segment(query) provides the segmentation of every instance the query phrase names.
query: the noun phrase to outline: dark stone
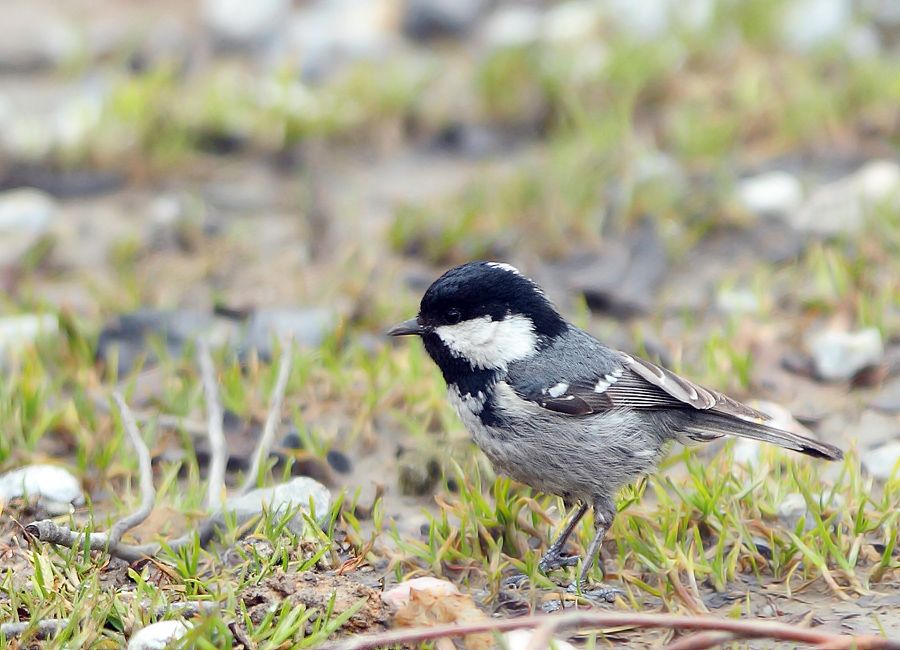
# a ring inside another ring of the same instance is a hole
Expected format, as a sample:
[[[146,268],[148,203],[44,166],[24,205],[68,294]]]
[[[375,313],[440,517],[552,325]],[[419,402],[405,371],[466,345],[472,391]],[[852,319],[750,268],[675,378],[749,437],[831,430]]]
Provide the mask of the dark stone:
[[[337,450],[330,450],[327,452],[326,459],[330,467],[339,473],[344,474],[348,474],[352,469],[352,464],[349,458],[343,453]]]

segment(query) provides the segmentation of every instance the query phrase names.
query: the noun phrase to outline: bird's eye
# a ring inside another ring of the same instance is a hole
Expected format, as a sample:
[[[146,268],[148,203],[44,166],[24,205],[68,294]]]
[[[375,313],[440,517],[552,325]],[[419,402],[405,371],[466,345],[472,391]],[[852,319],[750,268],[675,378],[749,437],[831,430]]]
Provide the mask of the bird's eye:
[[[447,311],[446,315],[446,319],[447,323],[452,324],[456,324],[460,322],[462,317],[460,312],[457,308],[452,308]]]

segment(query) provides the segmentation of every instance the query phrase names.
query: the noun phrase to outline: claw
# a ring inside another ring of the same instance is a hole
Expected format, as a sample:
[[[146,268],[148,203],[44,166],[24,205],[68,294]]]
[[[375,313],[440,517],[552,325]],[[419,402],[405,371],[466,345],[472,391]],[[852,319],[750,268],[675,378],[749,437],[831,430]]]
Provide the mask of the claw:
[[[553,570],[558,568],[576,566],[580,560],[579,556],[557,554],[552,556],[548,554],[540,560],[538,567],[541,572],[546,574]]]
[[[527,575],[521,573],[517,573],[504,579],[502,583],[504,588],[509,588],[520,589],[529,579]]]
[[[567,589],[568,593],[584,597],[594,601],[612,603],[620,596],[624,597],[625,593],[620,589],[613,587],[603,585],[599,585],[590,588],[586,585],[580,585],[576,583],[572,583]]]

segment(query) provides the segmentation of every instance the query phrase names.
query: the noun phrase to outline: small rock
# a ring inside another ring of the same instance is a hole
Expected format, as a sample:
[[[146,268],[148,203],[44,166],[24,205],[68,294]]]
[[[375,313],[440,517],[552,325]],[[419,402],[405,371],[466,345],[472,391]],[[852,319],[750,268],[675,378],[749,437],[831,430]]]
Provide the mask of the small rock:
[[[433,493],[440,479],[441,473],[440,465],[435,458],[423,458],[421,454],[414,453],[403,455],[399,461],[398,478],[401,494],[408,496],[426,496]]]
[[[65,514],[71,511],[71,506],[83,505],[84,498],[79,480],[67,470],[59,466],[43,464],[35,464],[10,471],[0,477],[0,503],[5,503],[12,499],[22,497],[37,498],[40,505],[52,514]]]
[[[851,0],[795,0],[788,4],[782,23],[783,35],[787,43],[796,50],[807,51],[837,39],[850,28],[853,17],[853,8]]]
[[[581,43],[587,41],[597,28],[600,22],[601,16],[600,8],[597,3],[590,0],[569,0],[560,4],[555,5],[548,9],[543,19],[543,36],[545,40],[555,43]]]
[[[855,59],[860,59],[865,60],[877,57],[881,51],[881,42],[877,32],[871,25],[864,24],[854,26],[846,36],[844,46],[849,56]]]
[[[274,36],[290,17],[291,4],[290,0],[255,0],[251,3],[240,0],[204,0],[202,7],[204,21],[216,40],[224,45],[238,47],[251,47],[263,44]]]
[[[490,50],[520,47],[535,43],[541,38],[542,16],[540,12],[533,7],[515,5],[504,5],[498,8],[488,17],[481,31],[481,39],[486,49]]]
[[[875,161],[867,164],[856,172],[840,180],[821,186],[814,191],[798,210],[788,216],[789,223],[797,230],[828,236],[844,233],[852,233],[857,231],[863,226],[867,212],[871,207],[892,198],[897,199],[900,194],[900,165],[892,161]]]
[[[537,631],[528,629],[511,630],[503,634],[504,647],[508,650],[527,650],[532,648],[532,640]],[[549,640],[548,648],[554,648],[557,650],[576,650],[575,646],[566,641],[554,638]]]
[[[25,314],[19,315],[0,317],[0,361],[7,359],[17,351],[32,344],[41,336],[51,336],[57,334],[59,326],[58,319],[54,314]]]
[[[777,508],[778,515],[789,527],[793,528],[797,523],[807,512],[807,508],[805,499],[801,493],[791,493],[786,495]]]
[[[13,190],[0,193],[0,267],[15,266],[29,250],[47,234],[57,215],[57,204],[49,195],[31,188]]]
[[[360,60],[377,61],[386,58],[396,47],[400,40],[396,33],[396,2],[392,0],[341,0],[325,2],[305,3],[294,11],[288,30],[288,47],[291,57],[299,62],[302,68],[302,79],[309,82],[321,81],[345,64]]]
[[[332,449],[327,452],[326,459],[330,467],[339,473],[346,474],[352,470],[352,463],[345,453]]]
[[[140,629],[132,635],[127,647],[128,650],[164,650],[173,642],[185,636],[189,628],[188,624],[182,621],[174,620],[167,620],[152,624]]]
[[[659,37],[669,30],[673,0],[644,0],[640,2],[635,2],[631,0],[607,0],[606,5],[609,18],[621,29],[633,37],[643,40],[651,40]]]
[[[736,189],[736,198],[743,208],[754,215],[767,216],[784,216],[797,209],[803,201],[803,188],[799,180],[791,174],[781,171],[772,171],[741,180]]]
[[[725,313],[739,315],[755,313],[759,311],[760,307],[759,301],[755,293],[749,289],[731,288],[729,289],[720,289],[716,297],[716,305],[719,310]]]
[[[900,28],[900,4],[892,0],[864,0],[862,4],[865,12],[876,24],[882,27],[895,30]]]
[[[897,378],[883,386],[874,397],[870,403],[871,407],[886,414],[895,415],[900,414],[900,378]]]
[[[808,346],[812,354],[817,376],[825,381],[842,381],[849,380],[862,369],[880,363],[884,355],[884,346],[879,331],[875,328],[868,328],[853,332],[846,332],[834,330],[825,330],[812,335],[809,339]]]
[[[877,479],[885,481],[896,475],[897,468],[900,463],[900,441],[892,441],[885,444],[865,452],[861,454],[861,463],[868,473]]]
[[[784,497],[777,509],[778,515],[788,527],[795,528],[801,518],[805,516],[804,526],[807,531],[813,529],[816,525],[814,517],[806,517],[808,510],[806,501],[801,493],[790,493]],[[844,499],[838,494],[826,491],[818,494],[818,502],[821,510],[840,508],[844,503]]]
[[[238,524],[243,524],[261,515],[264,509],[277,516],[299,507],[297,513],[287,526],[299,536],[305,533],[307,525],[303,515],[309,512],[310,500],[314,508],[316,520],[322,526],[328,519],[331,503],[331,493],[324,485],[308,477],[297,477],[287,482],[274,486],[255,489],[244,495],[229,498],[223,508],[224,512],[232,513]],[[219,513],[215,518],[222,523],[226,520],[223,513]]]
[[[481,16],[489,3],[485,0],[407,0],[402,23],[404,33],[415,41],[427,41],[438,38],[459,37],[467,33]]]
[[[599,254],[586,261],[581,267],[567,274],[567,280],[573,288],[583,293],[588,305],[592,310],[606,313],[617,318],[627,318],[651,310],[659,288],[665,278],[668,267],[667,255],[656,225],[651,219],[645,219],[631,232],[617,241],[610,242]]]
[[[0,235],[4,236],[21,232],[32,233],[45,231],[56,215],[57,209],[56,202],[48,195],[35,189],[18,189],[0,193]]]
[[[449,581],[429,576],[424,576],[402,582],[383,592],[381,597],[385,604],[393,608],[398,609],[408,604],[410,600],[411,591],[426,592],[438,596],[460,595],[460,591],[454,584]]]
[[[256,350],[262,358],[271,358],[273,354],[273,342],[287,336],[291,337],[294,344],[303,346],[314,347],[321,345],[327,335],[331,333],[337,325],[337,317],[334,311],[327,308],[286,308],[282,309],[261,309],[254,311],[249,320],[243,340],[239,347],[241,352]]]
[[[117,359],[118,375],[127,374],[141,358],[151,362],[156,358],[150,342],[155,337],[162,339],[169,354],[175,356],[180,355],[186,342],[199,338],[204,338],[214,345],[221,345],[234,335],[236,327],[233,323],[224,323],[226,330],[217,329],[217,325],[223,324],[208,312],[197,310],[166,310],[142,309],[119,317],[118,322],[106,325],[100,333],[97,349],[97,358],[107,364]]]
[[[759,441],[743,438],[739,438],[735,440],[732,449],[732,456],[735,463],[751,468],[755,468],[759,463],[762,449],[766,444]]]

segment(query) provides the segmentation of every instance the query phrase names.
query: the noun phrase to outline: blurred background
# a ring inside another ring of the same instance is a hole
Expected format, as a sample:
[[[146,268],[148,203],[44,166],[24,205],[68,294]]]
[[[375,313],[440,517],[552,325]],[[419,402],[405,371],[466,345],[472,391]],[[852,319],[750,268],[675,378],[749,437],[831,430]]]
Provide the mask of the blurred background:
[[[571,0],[563,2],[476,0],[184,0],[33,0],[0,3],[0,361],[13,369],[36,337],[61,342],[68,355],[79,340],[100,373],[84,375],[64,353],[76,389],[141,373],[134,401],[162,413],[190,413],[200,393],[147,372],[155,360],[175,358],[200,333],[245,358],[268,358],[274,333],[290,332],[310,350],[329,350],[302,372],[292,391],[322,441],[316,450],[374,448],[379,435],[391,442],[374,467],[381,471],[412,447],[421,457],[398,471],[400,492],[427,495],[442,470],[426,436],[398,444],[411,432],[461,428],[442,403],[440,380],[416,346],[390,348],[383,328],[414,313],[423,288],[448,266],[479,257],[508,261],[534,276],[568,315],[610,344],[647,354],[720,389],[781,404],[832,442],[876,449],[898,439],[900,331],[900,4],[887,0]],[[82,464],[101,452],[81,425],[73,426]],[[240,415],[256,412],[264,397],[246,403],[232,390],[225,405]],[[31,446],[53,453],[45,438],[25,436]],[[0,443],[0,459],[24,452]]]

